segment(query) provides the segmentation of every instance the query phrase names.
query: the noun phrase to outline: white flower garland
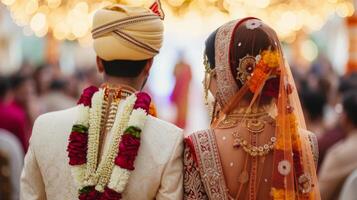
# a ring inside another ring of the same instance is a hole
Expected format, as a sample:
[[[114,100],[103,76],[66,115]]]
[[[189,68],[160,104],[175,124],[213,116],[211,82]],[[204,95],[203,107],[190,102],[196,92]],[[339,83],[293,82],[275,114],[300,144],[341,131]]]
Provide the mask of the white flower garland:
[[[101,117],[103,98],[104,100],[104,91],[105,90],[101,89],[93,95],[92,100],[92,108],[90,109],[89,122],[90,125],[88,131],[88,138],[87,161],[87,166],[85,180],[84,186],[92,186],[96,184],[98,180],[97,174],[94,172],[96,172],[97,160],[98,151],[99,137]]]
[[[112,130],[113,136],[108,150],[104,154],[103,159],[99,164],[98,168],[96,170],[98,153],[101,122],[102,105],[104,102],[104,90],[101,89],[93,95],[91,108],[82,104],[78,106],[79,112],[75,125],[76,124],[82,125],[88,128],[88,138],[87,163],[80,165],[71,166],[71,172],[77,186],[81,189],[87,186],[95,186],[95,189],[100,192],[104,192],[105,187],[107,184],[109,188],[119,193],[123,192],[128,182],[131,172],[129,170],[121,168],[114,163],[116,155],[118,154],[120,141],[123,134],[124,134],[125,128],[132,126],[138,128],[142,131],[145,125],[147,119],[147,115],[146,111],[140,108],[132,110],[137,98],[135,94],[128,97],[124,102],[124,107],[122,112],[117,112]]]
[[[119,193],[123,192],[128,182],[129,178],[131,174],[131,171],[127,170],[115,165],[110,180],[108,187]],[[147,115],[146,111],[140,108],[139,109],[133,110],[129,120],[128,127],[132,126],[138,128],[142,131],[145,125],[147,119]]]
[[[88,165],[85,164],[81,165],[71,166],[71,172],[72,176],[74,179],[75,183],[78,188],[81,188],[85,186],[84,184],[86,168],[87,166]]]
[[[79,104],[81,105],[78,105],[78,117],[76,123],[77,124],[84,125],[82,126],[89,127],[89,110],[90,110],[89,106],[84,106],[83,104]]]
[[[81,188],[85,186],[84,182],[85,178],[85,172],[87,165],[85,164],[81,165],[78,165],[70,166],[72,176],[74,179],[75,183],[78,188]],[[78,107],[78,114],[77,119],[75,124],[79,124],[84,126],[87,127],[89,126],[89,106],[85,106],[82,104],[81,103]]]
[[[120,140],[124,132],[124,130],[127,126],[134,104],[136,100],[136,94],[129,96],[126,100],[125,99],[123,112],[120,113],[116,115],[116,118],[114,123],[112,133],[113,131],[113,136],[109,149],[105,154],[103,162],[100,163],[98,168],[97,173],[99,180],[95,188],[98,192],[103,192],[104,190],[105,185],[107,185],[110,179],[111,175],[114,165],[115,158],[118,153]]]

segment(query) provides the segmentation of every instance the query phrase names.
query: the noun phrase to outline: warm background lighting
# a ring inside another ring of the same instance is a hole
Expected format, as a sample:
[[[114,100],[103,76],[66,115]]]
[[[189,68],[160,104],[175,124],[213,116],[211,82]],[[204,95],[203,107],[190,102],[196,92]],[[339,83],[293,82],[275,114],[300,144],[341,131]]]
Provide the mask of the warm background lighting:
[[[351,16],[354,12],[354,8],[352,0],[301,0],[297,1],[279,0],[251,0],[247,1],[243,0],[163,0],[162,3],[167,16],[165,22],[168,27],[184,28],[197,33],[210,31],[215,27],[231,19],[240,18],[248,16],[255,16],[262,19],[276,30],[280,38],[286,42],[294,42],[297,33],[301,31],[309,33],[320,29],[331,16],[336,14],[341,17],[346,17]],[[85,44],[85,41],[90,43],[90,37],[91,21],[94,13],[97,9],[114,3],[118,3],[149,6],[154,0],[106,0],[102,1],[98,0],[1,0],[1,2],[7,6],[16,24],[24,27],[25,34],[31,34],[28,27],[37,36],[41,37],[47,34],[52,34],[56,40],[76,40],[81,41],[80,44]]]

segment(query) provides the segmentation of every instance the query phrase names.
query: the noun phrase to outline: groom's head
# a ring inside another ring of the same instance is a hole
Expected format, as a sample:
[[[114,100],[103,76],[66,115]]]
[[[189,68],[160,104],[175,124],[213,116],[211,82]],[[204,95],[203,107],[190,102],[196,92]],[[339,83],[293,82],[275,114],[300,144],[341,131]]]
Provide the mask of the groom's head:
[[[163,35],[163,23],[159,16],[149,9],[141,7],[134,7],[119,5],[112,5],[112,6],[101,9],[97,11],[94,17],[93,24],[92,36],[94,40],[94,48],[97,55],[97,65],[100,72],[104,72],[106,76],[125,78],[139,79],[144,81],[147,77],[153,61],[153,57],[157,55],[162,45]]]

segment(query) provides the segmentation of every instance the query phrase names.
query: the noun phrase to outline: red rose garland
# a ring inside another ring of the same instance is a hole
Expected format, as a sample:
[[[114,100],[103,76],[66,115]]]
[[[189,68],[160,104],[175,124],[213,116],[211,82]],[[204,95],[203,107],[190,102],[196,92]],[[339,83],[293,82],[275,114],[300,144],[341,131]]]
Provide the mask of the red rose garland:
[[[114,162],[115,162],[117,172],[126,174],[128,176],[129,172],[135,169],[134,164],[140,145],[140,137],[147,115],[150,111],[151,98],[148,94],[141,92],[136,94],[136,99],[128,126],[121,137],[119,145],[119,150]],[[88,130],[89,126],[84,125],[87,123],[77,123],[73,125],[71,135],[70,133],[68,148],[67,148],[69,160],[69,165],[74,167],[77,166],[85,165],[87,161],[88,139]],[[79,191],[79,200],[93,200],[97,199],[104,200],[114,200],[121,199],[121,193],[127,182],[121,183],[119,179],[112,174],[113,183],[114,187],[109,184],[102,193],[96,190],[94,186],[83,186]],[[84,110],[91,107],[93,95],[98,91],[98,88],[92,86],[85,89],[78,102],[78,105],[84,105]],[[125,181],[129,180],[127,176],[124,180]],[[121,187],[117,186],[119,181]]]
[[[69,164],[73,166],[76,165],[80,165],[86,163],[87,159],[86,156],[87,152],[88,134],[88,127],[85,126],[81,124],[76,124],[72,126],[72,131],[69,138],[69,144],[67,148],[69,160]],[[86,107],[91,107],[91,100],[94,94],[94,93],[98,91],[98,88],[94,86],[90,86],[84,90],[77,104],[79,105],[83,104]]]

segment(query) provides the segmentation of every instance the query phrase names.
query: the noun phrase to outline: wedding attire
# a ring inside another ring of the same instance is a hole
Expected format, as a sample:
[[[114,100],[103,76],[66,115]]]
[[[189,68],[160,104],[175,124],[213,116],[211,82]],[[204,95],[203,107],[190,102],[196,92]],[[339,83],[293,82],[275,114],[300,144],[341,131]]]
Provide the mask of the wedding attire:
[[[139,92],[129,86],[123,85],[112,85],[108,83],[99,88],[92,86],[85,89],[82,94],[76,107],[66,110],[45,114],[41,116],[36,120],[30,142],[30,147],[25,159],[24,167],[21,179],[21,200],[71,200],[75,199],[86,200],[132,199],[141,200],[153,199],[162,200],[172,200],[181,199],[183,194],[182,183],[182,166],[183,135],[181,130],[173,125],[154,117],[150,96],[144,92]],[[134,61],[149,59],[158,54],[162,43],[163,25],[159,3],[154,3],[151,9],[118,5],[112,5],[97,11],[94,17],[92,34],[94,39],[94,48],[98,57],[105,61],[124,60]]]
[[[30,147],[25,159],[25,164],[21,179],[21,200],[40,200],[44,199],[53,200],[73,200],[79,195],[72,177],[68,161],[66,149],[68,142],[69,133],[78,113],[78,107],[74,107],[63,111],[48,113],[41,116],[36,120],[30,142]],[[143,133],[142,142],[135,164],[136,168],[131,176],[123,199],[135,199],[139,200],[154,199],[178,199],[182,198],[182,139],[183,135],[181,130],[168,123],[154,117],[150,117],[146,123]]]
[[[258,19],[251,17],[238,20],[233,20],[220,27],[210,35],[206,42],[206,47],[204,55],[205,75],[204,85],[207,97],[210,89],[215,100],[213,105],[212,120],[210,129],[196,132],[190,135],[185,139],[184,161],[184,199],[199,199],[222,200],[247,199],[252,200],[260,199],[291,200],[320,199],[316,173],[316,166],[318,154],[316,138],[312,133],[307,131],[299,100],[289,66],[283,57],[283,53],[275,31]]]

